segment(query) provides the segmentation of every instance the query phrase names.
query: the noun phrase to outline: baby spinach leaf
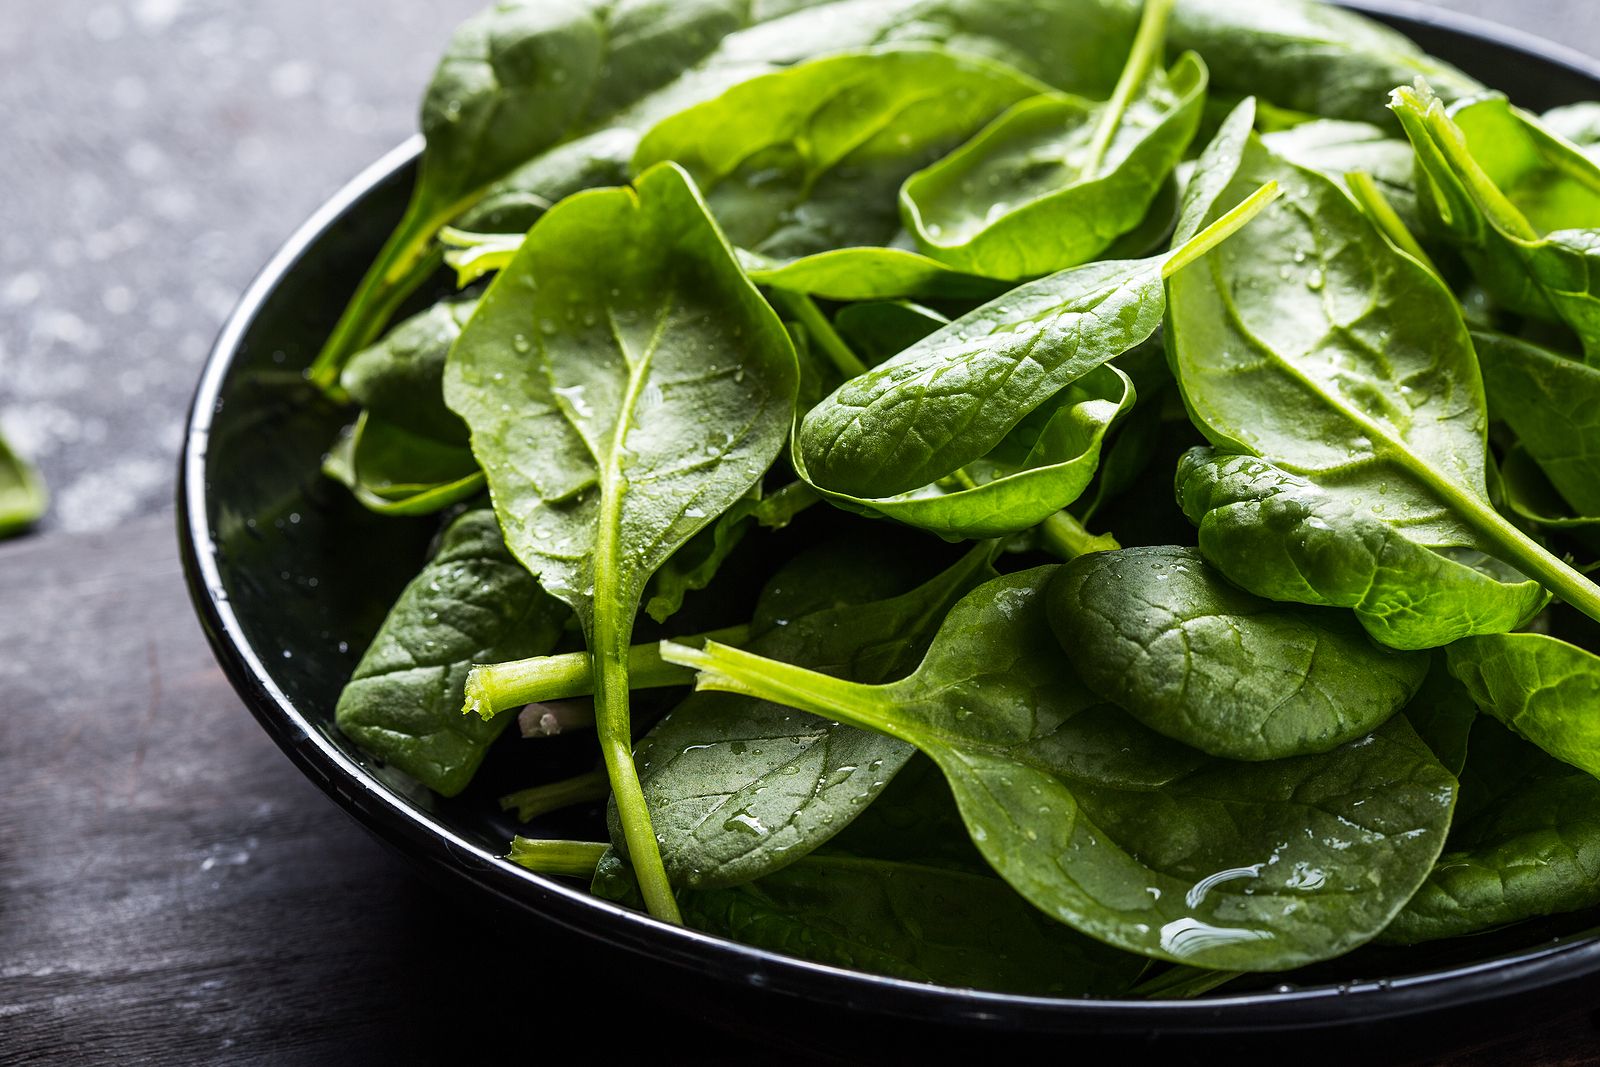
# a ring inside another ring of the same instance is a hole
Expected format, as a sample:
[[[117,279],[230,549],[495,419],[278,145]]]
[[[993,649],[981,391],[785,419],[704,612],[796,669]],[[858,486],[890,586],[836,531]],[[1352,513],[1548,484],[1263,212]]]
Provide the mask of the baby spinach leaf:
[[[1490,719],[1479,719],[1473,726],[1467,765],[1461,777],[1461,798],[1448,846],[1425,883],[1382,935],[1385,941],[1410,944],[1475,933],[1529,918],[1600,906],[1600,780],[1549,757]]]
[[[1097,104],[1069,94],[1038,95],[1011,108],[960,149],[907,179],[900,193],[901,212],[921,251],[966,273],[1016,280],[1043,275],[1088,262],[1141,223],[1194,135],[1202,113],[1206,81],[1205,65],[1193,54],[1184,55],[1169,73],[1160,69],[1163,35],[1173,0],[1149,0],[1128,63],[1109,101]]]
[[[15,536],[31,526],[45,513],[48,498],[43,482],[31,465],[14,451],[4,437],[0,435],[0,538]]]
[[[1595,149],[1600,146],[1600,103],[1592,101],[1582,101],[1551,109],[1540,116],[1541,125],[1551,133],[1566,140],[1594,159]]]
[[[469,440],[466,425],[444,403],[442,388],[444,368],[448,352],[477,307],[477,300],[443,300],[397,325],[376,344],[354,355],[341,374],[340,385],[350,398],[379,420],[443,444],[466,446]]]
[[[628,128],[611,126],[563,144],[530,159],[490,186],[473,206],[451,220],[451,226],[460,231],[521,236],[555,204],[570,195],[587,189],[623,185],[629,178],[629,164],[638,143],[638,133]]]
[[[782,529],[797,515],[816,502],[819,498],[801,482],[788,485],[763,498],[757,487],[683,545],[653,576],[646,590],[645,612],[658,623],[665,622],[679,611],[687,594],[707,587],[728,557],[752,528]]]
[[[1064,565],[1047,590],[1050,625],[1087,686],[1155,731],[1216,756],[1255,761],[1324,752],[1369,733],[1406,705],[1422,685],[1430,660],[1425,654],[1393,652],[1374,644],[1348,614],[1322,609],[1284,606],[1232,587],[1193,549],[1151,547],[1083,556]]]
[[[368,752],[446,797],[456,795],[467,785],[491,743],[516,717],[505,715],[489,721],[460,714],[465,677],[473,661],[521,657],[549,652],[561,635],[569,611],[546,593],[506,548],[494,513],[487,508],[465,512],[444,531],[437,554],[401,595],[340,696],[334,718],[340,730]]]
[[[952,610],[923,663],[908,679],[880,687],[847,682],[713,643],[700,650],[665,644],[663,657],[701,670],[698,687],[758,696],[901,738],[931,756],[946,774],[973,840],[997,872],[1039,909],[1100,940],[1142,955],[1219,969],[1280,970],[1339,954],[1379,933],[1421,883],[1444,844],[1456,783],[1400,716],[1366,737],[1328,753],[1260,763],[1218,760],[1154,734],[1121,711],[1095,699],[1072,672],[1045,618],[1045,589],[1057,569],[1048,566],[995,579],[973,591]]]
[[[927,49],[886,49],[821,58],[738,84],[719,97],[669,117],[644,135],[633,162],[637,172],[666,159],[683,166],[701,187],[716,218],[734,244],[760,256],[781,261],[848,246],[889,244],[900,228],[894,198],[905,177],[954,148],[1004,108],[1048,88],[1010,68],[968,56]]]
[[[1405,710],[1407,720],[1450,773],[1460,776],[1467,760],[1470,733],[1477,718],[1477,709],[1468,691],[1450,674],[1444,655],[1434,655],[1422,687]],[[1457,815],[1462,810],[1458,803]]]
[[[927,299],[989,299],[1005,291],[1007,286],[999,281],[963,273],[917,252],[899,247],[849,247],[824,251],[785,261],[741,251],[741,261],[754,281],[776,289],[804,293],[827,299],[842,301],[874,301],[908,297]]]
[[[644,95],[708,53],[721,37],[742,23],[748,4],[740,0],[499,0],[457,28],[434,74],[422,104],[421,123],[426,145],[407,212],[363,279],[308,374],[320,387],[331,388],[348,356],[373,341],[401,301],[438,263],[431,241],[441,228],[480,199],[489,186],[541,151],[571,136],[586,123]]]
[[[657,816],[655,826],[674,885],[696,887],[733,885],[769,873],[811,851],[845,828],[886,785],[914,751],[908,745],[877,733],[792,713],[785,706],[726,694],[696,693],[668,714],[639,744],[637,752],[645,794]],[[878,554],[805,556],[779,573],[762,597],[748,648],[808,665],[823,673],[875,683],[912,669],[951,605],[989,576],[993,546],[978,546],[941,574],[904,593],[884,580],[904,576],[906,565]]]
[[[1600,165],[1498,95],[1470,101],[1451,111],[1424,87],[1395,89],[1391,105],[1415,146],[1429,220],[1461,251],[1478,280],[1499,303],[1516,312],[1566,324],[1580,336],[1590,363],[1600,363],[1600,289],[1590,280],[1600,262]]]
[[[1264,180],[1281,181],[1286,195],[1244,231],[1168,282],[1166,341],[1186,406],[1195,425],[1221,450],[1257,456],[1315,485],[1349,513],[1364,513],[1426,548],[1479,551],[1503,560],[1589,615],[1600,619],[1600,591],[1493,509],[1486,486],[1486,408],[1474,350],[1454,297],[1433,272],[1392,246],[1331,178],[1276,157],[1250,130],[1247,106],[1229,120],[1196,169],[1178,240],[1229,209]],[[1249,570],[1212,558],[1230,578],[1256,591]]]
[[[1415,155],[1407,140],[1391,136],[1388,130],[1367,123],[1327,119],[1319,119],[1297,125],[1290,129],[1263,134],[1260,140],[1268,150],[1296,165],[1342,179],[1348,187],[1351,173],[1362,173],[1371,177],[1387,201],[1393,205],[1405,225],[1413,231],[1420,230],[1421,222],[1414,183]]]
[[[886,497],[863,498],[822,491],[825,498],[842,507],[882,516],[953,539],[980,539],[1015,534],[1038,525],[1080,497],[1097,470],[1103,439],[1115,421],[1134,405],[1135,396],[1131,380],[1114,366],[1101,364],[1030,412],[986,455],[923,489]],[[802,460],[796,467],[805,476]]]
[[[1600,370],[1517,338],[1501,334],[1474,333],[1474,341],[1480,358],[1491,416],[1507,423],[1515,432],[1522,447],[1532,457],[1579,517],[1600,518]]]
[[[1598,777],[1600,772],[1600,657],[1556,638],[1534,632],[1485,636],[1464,640],[1445,649],[1451,674],[1463,684],[1479,708],[1552,756]]]
[[[1148,339],[1159,326],[1163,307],[1163,280],[1245,225],[1273,194],[1264,188],[1238,209],[1175,251],[1149,259],[1096,263],[1068,270],[1022,286],[960,318],[867,373],[847,382],[804,417],[797,431],[794,452],[797,471],[823,493],[871,501],[910,492],[951,475],[992,452],[1030,412],[1091,371]]]
[[[484,489],[485,478],[466,443],[450,444],[363,412],[349,432],[337,441],[324,461],[323,472],[347,487],[362,505],[379,514],[413,516],[433,513],[476,496]]]
[[[743,274],[687,175],[669,163],[641,175],[634,189],[595,190],[570,197],[537,222],[515,259],[498,275],[452,352],[446,371],[446,401],[466,420],[510,547],[551,593],[574,607],[595,661],[597,726],[630,849],[653,914],[670,919],[675,911],[633,764],[628,709],[627,653],[636,611],[647,580],[683,544],[751,490],[788,436],[798,378],[793,347],[780,321]]]
[[[1199,529],[1199,546],[1206,559],[1244,589],[1273,600],[1349,608],[1377,641],[1398,649],[1435,648],[1469,635],[1514,630],[1543,606],[1546,598],[1539,585],[1472,551],[1434,549],[1414,539],[1406,525],[1261,459],[1195,448],[1180,460],[1176,481],[1183,511]]]
[[[880,301],[846,305],[835,315],[834,324],[839,334],[869,366],[883,362],[949,324],[950,319],[937,311],[909,301]]]
[[[705,932],[820,963],[948,986],[1041,995],[1109,995],[1127,990],[1143,968],[1144,961],[1091,940],[1044,916],[993,875],[904,860],[817,853],[753,882],[727,887],[680,890],[679,897],[686,923]],[[637,890],[625,860],[609,851],[595,863],[592,849],[518,838],[509,858],[544,874],[583,873],[582,856],[594,872],[594,893],[622,903],[637,904]]]

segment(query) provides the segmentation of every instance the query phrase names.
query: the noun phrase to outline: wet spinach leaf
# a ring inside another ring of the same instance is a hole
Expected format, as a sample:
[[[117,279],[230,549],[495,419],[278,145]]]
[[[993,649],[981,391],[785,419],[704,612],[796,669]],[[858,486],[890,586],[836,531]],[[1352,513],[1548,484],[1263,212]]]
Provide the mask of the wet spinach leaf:
[[[1351,616],[1333,610],[1281,605],[1231,586],[1193,549],[1149,547],[1083,556],[1064,565],[1047,590],[1050,625],[1085,683],[1097,694],[1124,709],[1149,728],[1215,756],[1255,761],[1325,752],[1370,733],[1408,703],[1422,685],[1430,662],[1426,654],[1394,652],[1373,643]]]
[[[793,345],[779,320],[742,272],[687,175],[669,163],[641,175],[634,188],[589,191],[567,199],[537,222],[515,259],[499,274],[451,354],[446,373],[446,400],[472,427],[472,440],[512,550],[552,594],[574,607],[595,661],[597,727],[632,855],[653,913],[669,919],[676,913],[633,764],[628,708],[627,654],[636,612],[647,580],[675,551],[755,486],[788,437],[798,376]]]
[[[1596,776],[1600,776],[1600,661],[1593,653],[1543,633],[1516,633],[1470,638],[1445,649],[1451,675],[1462,683],[1480,709],[1554,757]]]
[[[700,669],[699,687],[767,698],[897,737],[930,755],[945,773],[975,844],[1002,877],[1040,909],[1091,936],[1141,955],[1219,969],[1280,970],[1337,955],[1377,935],[1422,882],[1443,846],[1456,783],[1400,716],[1358,741],[1325,754],[1259,763],[1218,760],[1161,737],[1089,694],[1047,627],[1044,591],[1057,568],[1045,567],[997,578],[976,589],[952,610],[919,669],[903,681],[876,687],[847,682],[713,643],[700,650],[666,644],[663,658]]]
[[[370,754],[408,774],[443,796],[453,796],[467,785],[491,743],[516,717],[506,714],[489,721],[460,714],[467,670],[477,661],[515,658],[547,653],[557,642],[570,615],[566,607],[548,595],[506,548],[493,510],[466,511],[444,531],[437,554],[401,595],[340,696],[334,718],[340,730]]]

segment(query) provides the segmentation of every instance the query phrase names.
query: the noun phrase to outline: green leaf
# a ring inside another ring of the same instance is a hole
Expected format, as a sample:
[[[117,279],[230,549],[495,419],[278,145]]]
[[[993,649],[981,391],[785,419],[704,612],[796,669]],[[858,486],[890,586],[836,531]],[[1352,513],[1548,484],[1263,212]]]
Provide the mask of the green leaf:
[[[0,538],[14,536],[29,528],[43,515],[47,507],[48,497],[44,484],[35,470],[28,462],[14,452],[3,436],[0,436]]]
[[[445,530],[436,556],[404,590],[339,698],[334,718],[340,730],[366,751],[446,797],[456,795],[469,783],[490,744],[516,717],[506,714],[490,721],[460,714],[465,677],[473,662],[548,653],[560,636],[569,612],[545,592],[506,549],[493,511],[481,509],[466,512]]]
[[[1479,719],[1473,726],[1467,765],[1462,775],[1461,798],[1447,848],[1423,886],[1384,933],[1384,941],[1409,944],[1471,934],[1534,917],[1586,909],[1600,904],[1600,780],[1552,759],[1489,719]]]
[[[999,874],[1039,909],[1098,939],[1142,955],[1216,969],[1282,970],[1343,953],[1378,934],[1422,882],[1443,846],[1456,783],[1400,716],[1370,735],[1326,754],[1246,764],[1208,757],[1153,733],[1119,710],[1097,701],[1074,675],[1046,623],[1044,591],[1056,567],[1007,575],[977,588],[952,610],[922,665],[909,678],[883,687],[849,683],[711,643],[704,651],[665,645],[664,657],[701,670],[699,686],[761,696],[899,737],[930,755],[945,773],[974,842]]]
[[[1541,124],[1549,132],[1570,142],[1591,158],[1595,158],[1595,149],[1600,146],[1600,104],[1593,101],[1581,101],[1544,112],[1540,117]]]
[[[1180,461],[1177,476],[1180,505],[1199,530],[1199,547],[1208,560],[1242,588],[1273,600],[1349,608],[1374,638],[1395,649],[1421,649],[1443,646],[1465,636],[1516,629],[1541,608],[1547,599],[1540,586],[1489,558],[1470,551],[1433,549],[1414,540],[1406,526],[1261,459],[1195,448]]]
[[[674,165],[663,165],[641,176],[633,189],[595,190],[568,198],[537,222],[515,259],[496,278],[451,354],[446,373],[446,402],[466,420],[511,549],[550,592],[574,607],[595,660],[597,726],[632,854],[655,915],[670,916],[674,909],[632,763],[626,658],[635,616],[647,579],[683,544],[751,490],[777,455],[790,430],[798,374],[793,347],[780,321],[743,274],[688,177]]]
[[[883,362],[949,324],[949,318],[937,311],[909,301],[878,301],[846,305],[835,315],[834,324],[839,335],[869,366]]]
[[[448,352],[477,307],[476,299],[444,300],[396,325],[377,343],[353,356],[340,376],[340,385],[353,401],[363,406],[371,415],[387,423],[444,444],[466,446],[469,432],[460,418],[445,405],[443,397],[443,373]]]
[[[1006,290],[1005,282],[964,274],[919,253],[900,247],[847,247],[784,260],[741,251],[741,261],[755,282],[777,289],[809,294],[820,298],[841,301],[876,301],[900,298],[977,300],[993,298]]]
[[[422,103],[421,126],[426,142],[412,196],[403,219],[369,269],[308,374],[318,386],[331,387],[349,356],[373,340],[405,297],[439,262],[431,242],[442,227],[481,200],[493,183],[539,153],[662,84],[709,53],[723,36],[745,22],[747,0],[499,0],[457,28],[430,82]]]
[[[733,885],[772,872],[821,845],[844,828],[883,790],[914,750],[902,742],[853,727],[797,715],[777,704],[722,694],[698,693],[684,701],[642,738],[637,751],[645,795],[656,814],[655,826],[674,885],[696,887]],[[874,683],[910,671],[924,651],[951,605],[990,575],[991,546],[979,546],[939,575],[904,593],[905,558],[847,546],[801,558],[778,573],[762,597],[749,649],[801,663],[828,674]]]
[[[1067,94],[1037,96],[1014,106],[957,151],[907,179],[900,193],[901,212],[921,251],[966,273],[1016,280],[1044,275],[1090,261],[1141,223],[1193,137],[1202,114],[1207,74],[1204,64],[1193,54],[1183,56],[1169,73],[1159,68],[1163,35],[1172,0],[1149,0],[1137,39],[1112,99],[1100,104]]]
[[[736,245],[766,259],[787,260],[849,246],[890,245],[899,230],[895,193],[910,174],[948,152],[1008,106],[1048,88],[1010,68],[974,57],[927,49],[884,49],[827,57],[742,82],[718,97],[668,118],[645,135],[634,158],[636,172],[668,159],[684,167],[701,187],[716,218]]]
[[[1412,231],[1420,230],[1421,220],[1414,183],[1415,155],[1408,141],[1391,136],[1389,130],[1363,122],[1322,119],[1300,124],[1288,130],[1263,134],[1260,140],[1269,151],[1299,166],[1341,179],[1348,187],[1350,173],[1357,172],[1367,174],[1375,181],[1386,200],[1394,206],[1404,224]]]
[[[1590,280],[1600,262],[1600,165],[1499,95],[1472,100],[1450,111],[1424,87],[1395,89],[1392,104],[1415,148],[1428,220],[1463,254],[1478,281],[1500,304],[1519,313],[1569,325],[1582,341],[1590,363],[1600,363],[1600,289]]]
[[[847,382],[804,417],[795,436],[794,461],[798,473],[823,494],[848,505],[883,510],[889,501],[953,476],[995,452],[1038,409],[1050,420],[1058,406],[1045,406],[1080,378],[1088,397],[1063,396],[1058,408],[1067,412],[1076,401],[1099,397],[1124,410],[1133,394],[1120,372],[1091,381],[1088,374],[1152,336],[1164,311],[1163,277],[1243,226],[1273,193],[1265,188],[1241,208],[1173,252],[1143,260],[1097,263],[1070,269],[1024,286],[958,319],[870,371]],[[908,522],[921,506],[947,511],[927,521],[941,532],[977,537],[1023,529],[1078,497],[1094,470],[1099,439],[1116,414],[1101,407],[1085,411],[1079,426],[1099,426],[1091,434],[1074,427],[1079,449],[1052,455],[1039,473],[1002,485],[969,504],[892,502]],[[1061,459],[1081,456],[1087,461],[1062,471]],[[1035,489],[1033,480],[1055,483]]]
[[[1230,585],[1193,549],[1149,547],[1079,557],[1065,565],[1048,588],[1049,624],[1086,684],[1102,697],[1124,709],[1151,729],[1218,757],[1256,761],[1325,752],[1369,733],[1406,705],[1422,685],[1430,659],[1425,654],[1393,652],[1374,644],[1348,614],[1323,609],[1283,606]]]
[[[1481,362],[1491,416],[1508,424],[1529,456],[1535,460],[1578,517],[1600,519],[1600,370],[1567,358],[1555,352],[1503,334],[1474,333],[1474,339]]]
[[[1405,710],[1407,720],[1449,771],[1459,777],[1466,762],[1469,750],[1469,737],[1477,717],[1477,709],[1469,692],[1449,673],[1446,657],[1435,654],[1421,689]],[[1458,815],[1463,811],[1458,803]]]
[[[1600,591],[1493,509],[1486,486],[1486,409],[1475,353],[1454,296],[1429,269],[1393,247],[1333,179],[1275,156],[1251,133],[1246,105],[1227,124],[1196,168],[1178,239],[1229,210],[1263,181],[1279,180],[1286,193],[1244,231],[1168,282],[1166,342],[1190,419],[1223,451],[1257,456],[1316,487],[1345,514],[1365,515],[1427,549],[1475,551],[1499,558],[1593,617],[1600,618]],[[1243,567],[1208,555],[1231,579],[1262,595],[1281,595],[1253,585],[1254,564]]]
[[[629,176],[629,165],[638,143],[638,133],[625,127],[608,127],[533,157],[490,186],[473,206],[454,218],[450,224],[459,231],[522,236],[547,210],[566,197],[583,190],[625,184]]]
[[[1545,634],[1515,633],[1467,639],[1445,649],[1451,674],[1463,684],[1479,708],[1552,756],[1596,776],[1600,775],[1600,656]]]
[[[363,412],[349,432],[335,443],[322,466],[325,474],[346,486],[363,506],[382,515],[408,516],[431,514],[481,494],[486,481],[470,449],[463,444],[447,444]]]

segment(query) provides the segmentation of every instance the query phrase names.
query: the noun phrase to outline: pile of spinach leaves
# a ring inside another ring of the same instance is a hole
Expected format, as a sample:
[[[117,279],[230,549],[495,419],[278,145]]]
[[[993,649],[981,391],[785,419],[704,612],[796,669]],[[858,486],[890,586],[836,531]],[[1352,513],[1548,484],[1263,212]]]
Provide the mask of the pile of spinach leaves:
[[[1539,119],[1358,15],[1298,0],[502,0],[459,29],[423,102],[424,151],[411,207],[308,374],[353,413],[325,468],[372,511],[441,523],[437,553],[397,602],[337,704],[338,726],[368,753],[447,797],[463,792],[486,760],[514,770],[532,745],[563,745],[589,762],[576,777],[529,782],[502,802],[528,828],[508,858],[677,923],[822,962],[940,984],[1059,995],[1169,994],[1323,962],[1375,941],[1416,943],[1600,905],[1600,590],[1585,575],[1600,557],[1599,175],[1586,111]],[[448,261],[461,288],[390,328],[393,312]],[[590,810],[590,840],[552,838],[542,821]]]

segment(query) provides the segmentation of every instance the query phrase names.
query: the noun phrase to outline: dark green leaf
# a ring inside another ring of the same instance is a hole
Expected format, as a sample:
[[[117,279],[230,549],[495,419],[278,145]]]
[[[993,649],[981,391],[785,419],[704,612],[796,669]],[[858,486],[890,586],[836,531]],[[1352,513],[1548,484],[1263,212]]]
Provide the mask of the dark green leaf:
[[[365,507],[381,514],[408,516],[431,514],[480,494],[486,482],[470,449],[463,444],[447,444],[363,412],[349,432],[333,445],[324,463],[323,472],[346,486]]]
[[[841,309],[835,317],[834,324],[839,334],[869,366],[881,363],[949,324],[950,319],[936,311],[908,301],[881,301],[851,304]]]
[[[1503,334],[1475,333],[1474,339],[1481,362],[1491,416],[1507,423],[1518,436],[1520,444],[1537,463],[1578,517],[1600,519],[1600,370],[1575,361],[1547,349]]]
[[[1596,776],[1600,776],[1600,662],[1600,657],[1566,642],[1538,633],[1519,633],[1470,638],[1445,649],[1451,674],[1463,684],[1479,708],[1551,755]]]

